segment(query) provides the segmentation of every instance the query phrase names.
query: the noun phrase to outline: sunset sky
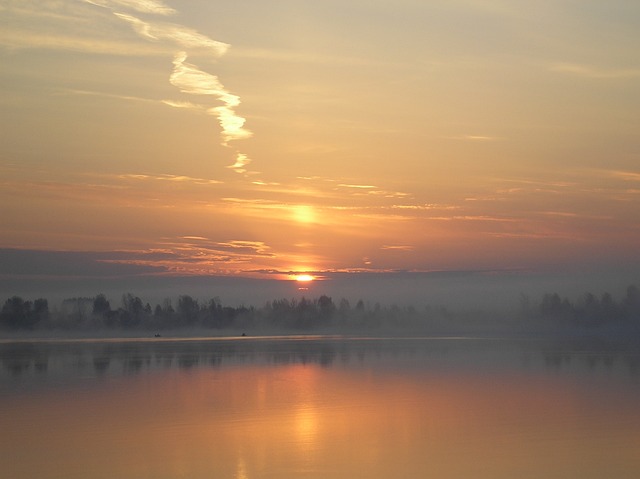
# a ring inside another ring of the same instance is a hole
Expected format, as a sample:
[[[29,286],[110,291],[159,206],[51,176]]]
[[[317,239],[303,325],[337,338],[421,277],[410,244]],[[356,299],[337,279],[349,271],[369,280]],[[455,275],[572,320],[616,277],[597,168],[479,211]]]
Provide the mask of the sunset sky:
[[[21,292],[11,286],[30,279],[207,276],[289,279],[304,272],[328,283],[337,275],[361,276],[443,272],[489,272],[493,274],[588,274],[640,281],[640,15],[640,2],[627,0],[350,0],[247,0],[228,2],[201,0],[0,0],[0,273],[6,293]]]

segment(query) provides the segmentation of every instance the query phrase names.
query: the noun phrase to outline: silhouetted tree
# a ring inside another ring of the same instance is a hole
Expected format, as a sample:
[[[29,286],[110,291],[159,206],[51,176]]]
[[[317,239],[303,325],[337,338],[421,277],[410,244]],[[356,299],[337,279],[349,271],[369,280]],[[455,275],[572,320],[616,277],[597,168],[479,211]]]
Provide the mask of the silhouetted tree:
[[[49,319],[50,312],[49,311],[48,300],[43,298],[39,298],[34,301],[33,306],[34,326]]]
[[[5,328],[12,329],[30,329],[29,318],[31,311],[31,303],[18,296],[14,296],[8,299],[7,299],[0,314],[0,322]]]
[[[634,285],[630,285],[627,289],[625,297],[622,302],[622,313],[625,319],[633,322],[640,323],[640,290]]]
[[[94,298],[93,305],[93,314],[99,316],[106,317],[111,310],[111,306],[104,294],[99,294]]]
[[[620,309],[613,299],[611,295],[606,291],[602,296],[600,300],[600,308],[603,321],[612,322],[620,319]]]
[[[77,297],[73,298],[67,298],[62,301],[60,312],[62,316],[59,320],[60,324],[63,328],[86,328],[90,326],[89,321],[93,305],[93,298],[83,297]]]
[[[178,300],[178,312],[183,320],[187,325],[194,325],[197,319],[198,315],[199,308],[197,300],[188,295],[181,295]]]
[[[142,301],[138,296],[134,296],[130,293],[127,293],[122,296],[122,308],[119,313],[119,319],[121,327],[130,328],[138,326],[142,320],[144,312],[144,307]]]
[[[218,298],[213,298],[202,308],[203,316],[203,326],[207,327],[216,328],[216,329],[226,327],[228,326],[228,315],[226,315]]]
[[[557,293],[550,294],[548,293],[543,296],[543,298],[539,308],[542,317],[558,320],[563,320],[570,319],[573,315],[573,309],[566,297],[563,301]]]
[[[324,324],[328,324],[331,320],[336,310],[336,308],[331,298],[325,295],[323,295],[318,298],[318,312],[320,321]]]

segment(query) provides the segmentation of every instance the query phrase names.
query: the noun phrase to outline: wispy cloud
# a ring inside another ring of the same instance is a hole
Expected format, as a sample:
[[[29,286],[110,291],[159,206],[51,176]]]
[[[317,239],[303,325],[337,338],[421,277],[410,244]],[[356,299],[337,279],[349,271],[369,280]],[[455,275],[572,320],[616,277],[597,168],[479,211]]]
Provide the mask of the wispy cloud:
[[[158,175],[136,174],[122,174],[117,176],[118,178],[130,180],[147,181],[164,181],[196,184],[203,185],[219,184],[223,182],[218,180],[192,177],[181,175],[174,175],[166,174]]]
[[[168,106],[204,112],[217,118],[221,129],[222,145],[229,147],[229,141],[245,139],[252,136],[252,132],[244,127],[246,119],[235,112],[240,102],[239,96],[233,94],[225,87],[217,76],[207,72],[187,60],[192,53],[205,54],[217,59],[226,53],[231,45],[213,39],[195,30],[179,24],[158,21],[144,20],[129,13],[125,13],[120,9],[128,9],[138,13],[165,16],[175,15],[177,11],[158,0],[83,0],[88,3],[109,9],[118,18],[129,25],[143,39],[156,43],[169,43],[180,49],[173,54],[173,69],[168,81],[183,94],[210,97],[221,104],[213,106],[190,101],[167,99],[161,101]],[[246,154],[237,152],[234,164],[229,167],[238,173],[245,174],[250,173],[246,167],[251,161]]]
[[[337,185],[340,187],[358,189],[368,189],[366,190],[372,189],[376,189],[376,186],[372,185],[368,185],[350,184],[344,184],[342,183]]]
[[[247,172],[245,167],[252,161],[244,154],[238,152],[235,163],[227,167],[232,169],[238,173],[243,173]]]
[[[640,77],[640,68],[625,68],[621,69],[597,67],[590,65],[571,63],[555,63],[550,66],[550,70],[555,72],[575,75],[587,78],[598,79],[631,79]]]
[[[612,177],[620,179],[627,181],[636,182],[640,182],[640,173],[627,171],[614,170],[609,172]]]
[[[56,91],[56,94],[68,94],[79,95],[94,96],[113,99],[137,102],[154,103],[158,101],[147,98],[134,96],[109,93],[97,91],[93,91],[76,89],[61,89]],[[165,103],[165,100],[160,102]]]
[[[86,3],[109,8],[117,6],[129,8],[141,13],[147,13],[161,15],[172,15],[177,13],[177,11],[158,0],[85,0]]]
[[[206,108],[201,105],[194,103],[186,101],[166,100],[160,100],[165,104],[172,107],[176,108],[180,108],[199,111],[202,112],[206,112]]]
[[[461,141],[485,142],[492,142],[501,140],[504,138],[499,137],[484,135],[480,135],[477,134],[473,135],[461,135],[446,137],[447,139]]]
[[[130,56],[151,55],[158,56],[168,54],[167,49],[157,45],[144,46],[125,41],[90,38],[71,34],[51,33],[6,29],[0,29],[0,46],[10,49],[34,49],[61,50],[106,55],[117,55]]]
[[[221,101],[224,105],[210,108],[207,112],[217,117],[222,128],[222,134],[226,147],[229,141],[251,137],[252,133],[244,128],[245,119],[236,114],[234,108],[240,104],[239,97],[228,92],[216,76],[200,70],[196,66],[186,62],[187,56],[186,52],[178,52],[173,59],[174,68],[170,78],[171,84],[179,88],[181,92],[196,95],[209,95]]]
[[[335,189],[348,192],[352,196],[372,196],[388,198],[400,198],[408,196],[408,194],[403,192],[385,190],[374,185],[352,184],[338,183]]]
[[[415,247],[410,245],[382,245],[381,248],[383,250],[388,250],[405,251],[407,252],[415,250]]]
[[[118,255],[113,254],[111,258],[102,259],[101,262],[122,264],[153,268],[157,271],[173,274],[199,275],[204,274],[236,274],[245,269],[251,269],[257,265],[267,266],[272,259],[276,258],[269,245],[261,241],[241,240],[217,241],[211,240],[205,237],[195,235],[167,238],[160,242],[154,248],[136,251],[128,251]]]
[[[228,44],[214,40],[192,29],[179,25],[167,23],[146,22],[134,16],[122,13],[114,12],[117,17],[130,24],[137,34],[146,39],[154,41],[164,40],[168,40],[183,48],[205,50],[216,57],[224,55],[229,48]]]
[[[423,211],[444,210],[457,210],[461,207],[456,205],[440,204],[398,204],[396,205],[392,205],[390,209],[409,210]]]

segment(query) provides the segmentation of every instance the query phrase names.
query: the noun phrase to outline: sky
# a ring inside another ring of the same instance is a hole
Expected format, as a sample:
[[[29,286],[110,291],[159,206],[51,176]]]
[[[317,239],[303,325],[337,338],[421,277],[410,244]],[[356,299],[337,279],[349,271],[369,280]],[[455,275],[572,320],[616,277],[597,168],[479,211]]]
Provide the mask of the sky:
[[[198,279],[249,300],[268,284],[294,284],[281,292],[297,291],[296,275],[307,274],[317,279],[301,289],[310,294],[364,285],[372,295],[411,291],[420,299],[425,278],[445,290],[440,278],[464,278],[469,284],[518,284],[528,277],[612,289],[640,278],[640,3],[630,0],[350,0],[290,0],[217,2],[209,0],[0,0],[0,290],[7,294],[46,294],[52,287],[90,285],[96,294],[111,284],[143,289],[143,284],[193,286]],[[400,290],[384,286],[401,278]]]

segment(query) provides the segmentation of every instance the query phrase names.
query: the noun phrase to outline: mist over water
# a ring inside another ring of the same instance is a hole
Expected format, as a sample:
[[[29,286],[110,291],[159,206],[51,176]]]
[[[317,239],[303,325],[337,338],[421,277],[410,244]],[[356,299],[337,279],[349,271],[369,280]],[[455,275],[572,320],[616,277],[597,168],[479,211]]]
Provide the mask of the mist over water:
[[[637,262],[609,267],[593,265],[569,268],[540,267],[534,270],[476,270],[419,272],[357,273],[318,273],[319,280],[304,284],[276,279],[233,276],[196,276],[154,275],[152,271],[100,261],[100,255],[87,253],[39,252],[0,249],[0,299],[16,295],[32,300],[42,297],[48,298],[52,305],[72,297],[91,297],[103,292],[111,301],[117,301],[125,293],[130,292],[153,304],[185,293],[203,301],[216,296],[226,305],[259,307],[274,299],[329,296],[337,302],[343,297],[354,304],[360,300],[373,305],[377,302],[383,305],[413,306],[419,309],[428,305],[445,307],[451,310],[514,311],[523,293],[534,300],[551,291],[573,299],[587,292],[621,294],[629,284],[640,284]]]
[[[636,477],[640,468],[637,447],[640,442],[640,415],[636,409],[640,393],[640,357],[634,345],[588,340],[565,342],[543,340],[525,341],[469,338],[385,338],[322,336],[252,337],[50,341],[0,342],[0,468],[14,478],[93,477],[146,478],[345,478],[349,477],[390,478],[404,477],[563,478]]]

